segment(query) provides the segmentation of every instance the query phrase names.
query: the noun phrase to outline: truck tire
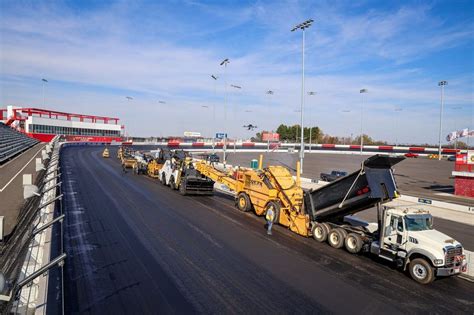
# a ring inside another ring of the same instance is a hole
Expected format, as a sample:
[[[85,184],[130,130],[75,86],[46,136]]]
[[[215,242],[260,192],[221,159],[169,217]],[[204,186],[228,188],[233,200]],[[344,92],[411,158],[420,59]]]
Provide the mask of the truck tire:
[[[271,202],[268,202],[265,208],[265,216],[266,214],[266,213],[270,207],[273,207],[274,213],[274,218],[273,223],[279,223],[280,208],[280,204],[278,202],[274,201],[269,201]]]
[[[344,244],[347,251],[351,253],[356,254],[360,252],[363,246],[363,241],[360,235],[355,233],[350,233],[346,236]]]
[[[412,278],[413,279],[417,282],[421,284],[427,284],[431,283],[434,279],[435,277],[433,268],[430,264],[429,262],[422,258],[417,258],[413,260],[412,260],[409,265],[409,271]]]
[[[175,181],[174,176],[171,176],[169,181],[169,185],[172,190],[176,190],[177,189]]]
[[[344,235],[343,230],[342,232],[340,228],[335,228],[330,231],[328,235],[328,242],[332,247],[337,248],[341,248],[343,245],[344,247]]]
[[[183,180],[179,186],[179,190],[180,194],[184,196],[185,195],[187,194],[186,185],[184,181]]]
[[[239,210],[243,212],[247,212],[251,210],[252,208],[251,200],[247,194],[243,192],[242,192],[238,194],[236,201],[236,205]]]
[[[161,179],[161,183],[166,186],[166,178],[165,173],[162,173]]]
[[[327,240],[328,234],[327,228],[322,224],[321,223],[317,223],[313,226],[312,230],[312,234],[314,239],[319,242],[323,242]]]

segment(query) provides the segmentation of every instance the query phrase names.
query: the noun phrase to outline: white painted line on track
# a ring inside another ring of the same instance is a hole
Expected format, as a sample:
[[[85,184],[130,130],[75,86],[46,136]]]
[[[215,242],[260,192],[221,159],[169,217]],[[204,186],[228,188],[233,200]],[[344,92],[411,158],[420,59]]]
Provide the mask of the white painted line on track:
[[[43,146],[41,149],[37,151],[27,163],[11,178],[9,182],[8,181],[4,187],[0,189],[0,193],[4,191],[9,184],[27,167],[33,159],[35,159],[39,152],[41,152],[43,150]]]

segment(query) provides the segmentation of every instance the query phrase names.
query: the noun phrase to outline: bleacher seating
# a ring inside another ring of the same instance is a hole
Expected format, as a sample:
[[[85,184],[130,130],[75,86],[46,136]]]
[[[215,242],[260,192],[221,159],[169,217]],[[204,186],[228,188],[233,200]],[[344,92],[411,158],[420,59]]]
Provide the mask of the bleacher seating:
[[[18,154],[28,149],[38,143],[39,141],[35,139],[31,138],[24,134],[15,130],[12,128],[0,122],[0,164],[1,164],[9,160]]]

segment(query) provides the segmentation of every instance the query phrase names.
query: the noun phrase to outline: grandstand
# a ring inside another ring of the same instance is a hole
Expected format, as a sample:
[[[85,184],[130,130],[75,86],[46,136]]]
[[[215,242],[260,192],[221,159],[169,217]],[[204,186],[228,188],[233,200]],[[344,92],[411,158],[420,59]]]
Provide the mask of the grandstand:
[[[0,164],[2,164],[16,156],[21,153],[27,150],[39,142],[38,140],[29,137],[24,134],[19,132],[14,129],[7,126],[0,122]]]

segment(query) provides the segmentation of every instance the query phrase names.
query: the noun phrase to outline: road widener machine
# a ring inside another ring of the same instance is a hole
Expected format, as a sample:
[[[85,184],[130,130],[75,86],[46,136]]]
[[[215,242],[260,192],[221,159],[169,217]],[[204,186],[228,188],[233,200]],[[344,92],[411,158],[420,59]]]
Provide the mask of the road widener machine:
[[[263,215],[270,206],[276,210],[275,222],[288,227],[293,231],[304,236],[311,236],[319,242],[327,242],[334,248],[345,248],[351,253],[367,252],[394,263],[396,267],[409,271],[412,278],[422,284],[430,283],[437,276],[455,275],[466,269],[466,257],[461,244],[448,236],[433,229],[433,217],[426,211],[409,208],[398,208],[381,206],[399,196],[393,174],[392,166],[402,161],[404,157],[381,155],[374,155],[363,162],[359,170],[317,189],[304,191],[304,203],[302,198],[303,192],[299,184],[299,173],[296,182],[287,169],[280,166],[270,166],[259,170],[239,169],[232,175],[218,170],[205,162],[197,162],[196,169],[218,183],[224,184],[236,193],[236,204],[241,211],[248,211],[253,208],[258,215]],[[377,208],[377,223],[368,223],[351,215],[373,207]]]
[[[259,216],[264,215],[269,208],[273,208],[275,215],[275,222],[288,227],[293,231],[307,237],[310,230],[308,216],[304,214],[303,207],[303,190],[287,168],[283,166],[269,166],[262,169],[261,166],[262,161],[260,158],[260,166],[258,170],[244,168],[240,168],[232,173],[227,173],[219,170],[209,163],[204,161],[200,161],[196,162],[196,169],[202,174],[208,177],[218,183],[223,184],[236,193],[236,205],[239,210],[246,212],[253,210]]]
[[[170,157],[165,162],[163,166],[159,171],[160,177],[162,184],[167,185],[171,188],[178,190],[183,195],[193,194],[194,195],[213,195],[214,181],[211,179],[203,175],[195,169],[192,157],[183,151],[174,151]]]

